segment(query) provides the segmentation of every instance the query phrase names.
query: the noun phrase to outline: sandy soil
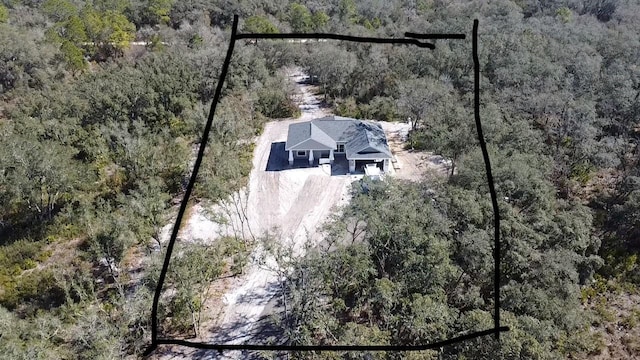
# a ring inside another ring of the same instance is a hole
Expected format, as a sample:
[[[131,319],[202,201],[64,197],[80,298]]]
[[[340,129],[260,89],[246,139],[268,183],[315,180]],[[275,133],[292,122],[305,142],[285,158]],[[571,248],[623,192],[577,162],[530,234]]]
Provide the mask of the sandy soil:
[[[389,146],[395,158],[394,165],[390,172],[397,178],[417,181],[424,178],[425,172],[429,171],[439,175],[447,175],[450,170],[450,162],[441,156],[425,151],[416,151],[409,149],[405,149],[406,142],[410,127],[410,123],[392,122],[378,122],[384,130],[388,141]]]
[[[287,168],[285,151],[271,151],[285,143],[289,124],[309,120],[328,115],[327,109],[321,107],[319,96],[315,95],[315,88],[303,82],[305,76],[298,70],[291,70],[290,77],[300,89],[298,100],[302,115],[298,119],[268,122],[263,133],[257,140],[248,188],[236,195],[234,201],[212,206],[195,205],[185,227],[180,234],[180,238],[187,241],[212,241],[220,235],[233,233],[234,228],[220,225],[211,219],[209,212],[224,214],[231,218],[235,229],[242,228],[245,234],[258,237],[266,232],[277,228],[282,243],[292,247],[297,256],[303,254],[303,244],[310,242],[315,243],[320,240],[317,229],[339,205],[345,204],[348,200],[348,188],[350,183],[362,176],[332,176],[320,167]],[[265,335],[259,321],[273,311],[280,284],[275,259],[265,254],[261,246],[257,247],[243,276],[224,280],[228,290],[220,297],[213,298],[206,306],[208,315],[214,318],[203,326],[200,341],[211,343],[243,344],[258,343]],[[446,164],[429,153],[404,150],[403,142],[409,129],[409,124],[399,123],[381,123],[388,137],[391,148],[400,166],[391,172],[394,176],[411,180],[419,180],[427,169],[434,169],[441,173],[447,173]],[[236,359],[248,358],[249,354],[238,351],[226,352],[222,355],[214,351],[206,352],[183,348],[164,348],[162,359],[197,358],[219,359],[223,358]],[[167,238],[172,225],[168,225],[164,230]],[[218,283],[217,292],[223,291]]]

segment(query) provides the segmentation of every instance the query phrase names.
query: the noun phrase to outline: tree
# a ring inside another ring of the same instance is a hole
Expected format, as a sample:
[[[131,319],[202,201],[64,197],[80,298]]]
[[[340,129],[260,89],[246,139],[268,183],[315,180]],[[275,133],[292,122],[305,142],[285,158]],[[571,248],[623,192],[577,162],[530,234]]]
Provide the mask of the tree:
[[[177,330],[184,332],[191,330],[195,337],[199,336],[202,310],[205,302],[208,297],[211,282],[222,274],[225,264],[222,258],[225,254],[223,247],[192,244],[183,248],[180,255],[174,256],[169,268],[166,286],[175,288],[175,292],[166,305],[172,316],[172,326]]]
[[[140,221],[134,225],[136,228],[135,232],[140,239],[140,243],[146,243],[149,238],[154,240],[157,244],[159,249],[162,249],[161,234],[162,229],[166,224],[166,212],[170,198],[169,194],[167,194],[157,179],[150,179],[148,183],[140,183],[138,189],[132,191],[131,197],[126,198],[122,197],[120,201],[123,205],[131,207],[135,213],[135,219]]]
[[[134,22],[139,29],[147,25],[152,26],[160,24],[169,24],[172,20],[172,9],[174,6],[174,0],[135,0],[130,5],[126,5],[119,11],[128,15],[128,18]],[[102,9],[102,11],[109,10],[113,10],[112,6]],[[179,18],[176,23],[180,22]],[[183,3],[179,2],[176,5]]]
[[[313,22],[311,13],[305,5],[297,3],[292,3],[289,8],[288,15],[289,22],[294,32],[302,33],[307,32],[312,28]]]
[[[63,204],[71,200],[79,187],[80,167],[74,159],[75,152],[70,148],[51,141],[41,141],[36,138],[29,138],[7,131],[5,126],[1,149],[2,157],[0,161],[4,188],[10,196],[2,198],[4,202],[2,206],[8,213],[16,215],[23,221],[35,220],[31,225],[36,225],[40,222],[50,220]]]
[[[312,80],[315,80],[322,85],[325,101],[329,97],[335,97],[345,95],[351,75],[357,66],[356,55],[341,48],[329,45],[324,46],[319,46],[312,50],[305,61],[306,69]]]
[[[435,113],[434,109],[444,106],[448,102],[453,102],[455,98],[447,97],[452,88],[446,86],[438,81],[422,79],[416,80],[410,80],[403,82],[399,85],[399,90],[397,104],[400,113],[405,116],[411,126],[411,130],[414,134],[420,126],[424,124],[428,116],[435,122],[437,118],[441,113]],[[410,139],[412,147],[415,146],[414,135]]]
[[[313,25],[313,30],[318,31],[319,31],[325,28],[330,18],[325,12],[321,11],[317,11],[313,13],[311,21]]]
[[[276,26],[271,23],[266,17],[258,15],[254,15],[246,19],[244,26],[243,31],[249,33],[277,33],[279,32]]]
[[[53,21],[58,22],[63,22],[67,20],[71,17],[78,14],[78,10],[72,2],[68,0],[46,0],[41,6],[43,13],[49,16]]]
[[[87,69],[88,65],[83,56],[83,52],[80,48],[69,41],[63,41],[60,51],[64,54],[65,60],[68,65],[68,68],[74,72],[82,71]]]
[[[95,48],[95,58],[103,60],[110,56],[121,56],[124,50],[134,38],[135,26],[122,14],[112,10],[108,10],[101,12],[96,10],[90,6],[86,6],[81,12],[81,17],[84,23],[87,35],[91,43],[90,47]]]
[[[451,104],[448,98],[445,103],[437,104],[431,108],[425,125],[416,134],[411,134],[412,138],[415,137],[421,147],[425,147],[443,156],[451,161],[451,169],[450,176],[455,175],[456,165],[460,157],[474,147],[477,143],[475,140],[475,128],[471,114],[470,107],[463,107],[457,104]]]
[[[338,6],[338,12],[339,16],[343,23],[356,23],[358,19],[358,16],[355,3],[353,0],[341,0]]]
[[[8,10],[4,5],[0,4],[0,24],[8,22],[9,14]]]
[[[41,33],[26,31],[21,31],[7,24],[0,24],[0,41],[3,45],[0,49],[0,94],[6,94],[14,89],[39,89],[50,83],[54,76],[59,70],[59,61],[55,56],[59,53],[54,46],[42,41]]]
[[[150,14],[154,16],[153,21],[155,21],[149,24],[153,25],[156,23],[169,23],[170,19],[169,14],[172,6],[175,0],[149,0],[149,10]]]

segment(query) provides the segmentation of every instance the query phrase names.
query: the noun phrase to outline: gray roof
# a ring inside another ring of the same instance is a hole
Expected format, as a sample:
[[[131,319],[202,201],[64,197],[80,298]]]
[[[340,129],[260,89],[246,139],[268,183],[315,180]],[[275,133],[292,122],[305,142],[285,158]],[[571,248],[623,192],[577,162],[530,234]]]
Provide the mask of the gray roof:
[[[373,158],[377,159],[386,158],[391,158],[392,156],[387,143],[386,137],[383,130],[379,125],[369,122],[360,121],[347,131],[351,135],[351,139],[345,146],[345,150],[347,159],[369,159]]]
[[[333,139],[312,122],[302,122],[300,123],[290,124],[287,141],[285,146],[285,150],[327,150],[336,148],[336,141]]]
[[[310,121],[290,124],[285,150],[325,150],[337,148],[336,142],[345,142],[346,159],[383,159],[392,157],[383,129],[379,125],[372,122],[337,116],[330,116]]]

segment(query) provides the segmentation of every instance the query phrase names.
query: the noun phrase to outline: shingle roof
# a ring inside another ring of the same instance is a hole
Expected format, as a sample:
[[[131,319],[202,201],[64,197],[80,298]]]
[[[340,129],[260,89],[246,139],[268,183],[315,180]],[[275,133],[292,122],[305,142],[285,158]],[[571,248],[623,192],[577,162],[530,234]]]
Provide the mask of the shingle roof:
[[[354,122],[361,122],[355,119],[337,116],[329,116],[327,117],[321,118],[313,120],[312,122],[321,129],[334,140],[340,142],[346,142],[350,140],[350,138],[345,138],[345,132],[349,127],[353,126]]]
[[[336,148],[336,141],[334,140],[317,126],[312,122],[303,122],[289,125],[289,130],[285,150],[327,150]]]
[[[360,121],[347,131],[351,134],[351,139],[345,146],[345,150],[347,159],[360,159],[383,158],[391,158],[392,156],[388,146],[384,132],[379,125],[369,122]]]
[[[347,159],[371,159],[392,158],[384,132],[380,126],[372,122],[337,116],[329,116],[310,121],[290,124],[285,150],[319,150],[336,149],[336,142],[345,142],[345,150]]]

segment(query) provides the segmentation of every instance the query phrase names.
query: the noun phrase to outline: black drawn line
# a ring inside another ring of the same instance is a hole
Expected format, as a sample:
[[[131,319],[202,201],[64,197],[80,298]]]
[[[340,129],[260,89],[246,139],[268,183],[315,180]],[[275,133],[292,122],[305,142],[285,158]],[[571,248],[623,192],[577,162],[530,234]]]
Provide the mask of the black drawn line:
[[[244,34],[237,34],[235,38],[239,40],[242,39],[330,39],[354,42],[367,43],[381,43],[414,45],[420,47],[434,49],[435,45],[431,43],[422,42],[416,39],[392,38],[385,38],[363,37],[345,35],[321,33],[292,33],[284,34],[278,33],[274,34],[266,33],[248,33]]]
[[[204,154],[215,112],[222,90],[224,81],[228,70],[235,43],[235,34],[237,30],[238,17],[234,16],[231,38],[220,76],[213,99],[208,118],[204,130],[197,156],[189,182],[186,188],[167,248],[167,250],[154,295],[152,310],[152,342],[149,348],[144,352],[149,355],[157,346],[157,332],[158,328],[157,319],[158,304],[164,282],[170,261],[171,255],[186,208],[193,188],[197,178],[198,173]]]
[[[405,32],[404,36],[407,37],[419,39],[466,39],[466,34],[459,33],[443,34],[426,34],[409,32]]]
[[[202,161],[217,105],[221,95],[223,85],[227,74],[236,40],[249,38],[280,39],[296,38],[301,39],[314,38],[318,39],[325,38],[358,42],[404,44],[433,49],[433,44],[420,42],[414,39],[376,38],[365,38],[333,34],[237,34],[238,16],[234,15],[230,42],[216,89],[191,177],[186,189],[167,248],[166,254],[154,296],[152,311],[152,342],[143,355],[149,356],[160,345],[179,345],[193,348],[217,350],[221,352],[225,350],[308,351],[416,351],[434,349],[460,342],[492,334],[499,340],[499,333],[509,331],[508,327],[500,325],[500,244],[499,240],[500,224],[498,203],[487,149],[480,118],[480,96],[479,77],[480,69],[478,55],[478,20],[474,20],[473,27],[472,49],[474,66],[474,113],[475,123],[485,165],[494,214],[494,328],[427,344],[411,346],[342,345],[322,346],[286,345],[212,344],[175,339],[157,339],[158,323],[157,314],[159,299],[167,272],[173,247]],[[417,34],[407,32],[404,36],[431,39],[465,39],[465,34]]]
[[[480,70],[478,54],[478,20],[476,19],[473,24],[472,47],[474,67],[474,111],[476,127],[485,166],[494,215],[494,312],[494,320],[495,336],[499,341],[500,331],[498,330],[500,323],[500,243],[499,239],[500,233],[500,218],[496,192],[490,164],[490,160],[485,140],[483,135],[482,126],[480,118]]]
[[[496,330],[492,328],[485,330],[476,332],[444,340],[422,345],[404,345],[400,346],[386,345],[322,345],[318,346],[312,345],[259,345],[227,344],[223,345],[202,343],[176,339],[162,339],[158,340],[158,344],[167,345],[180,345],[195,348],[209,350],[216,350],[220,352],[227,350],[269,351],[396,351],[418,351],[431,350],[454,344],[458,342],[469,340],[480,337],[493,334]],[[504,326],[497,329],[497,331],[509,331],[508,327]]]

